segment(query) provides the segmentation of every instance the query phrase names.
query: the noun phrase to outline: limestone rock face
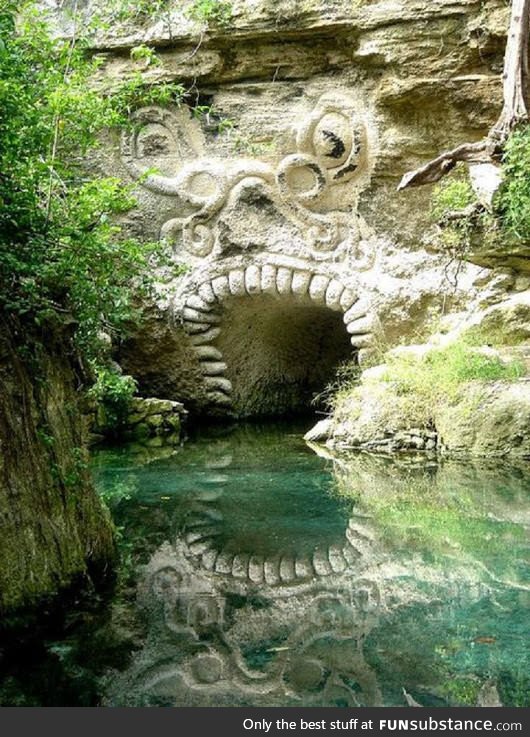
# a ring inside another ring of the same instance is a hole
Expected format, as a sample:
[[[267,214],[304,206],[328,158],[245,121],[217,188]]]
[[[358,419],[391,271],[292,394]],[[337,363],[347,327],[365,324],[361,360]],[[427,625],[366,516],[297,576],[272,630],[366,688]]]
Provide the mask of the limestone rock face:
[[[30,335],[13,322],[3,318],[0,322],[0,616],[11,610],[31,605],[67,586],[77,577],[96,574],[108,569],[115,555],[110,517],[96,494],[90,479],[75,390],[74,374],[64,357],[68,355],[68,342],[48,334],[45,349],[21,343],[21,335]]]
[[[421,247],[429,221],[430,187],[399,193],[395,190],[403,173],[448,147],[483,136],[497,116],[501,101],[501,77],[508,12],[505,0],[400,0],[392,3],[363,0],[306,1],[234,0],[228,4],[229,25],[193,15],[193,3],[168,2],[161,14],[116,18],[93,38],[93,50],[100,58],[98,83],[110,89],[140,74],[147,83],[178,82],[189,92],[179,106],[150,105],[133,112],[132,125],[119,142],[110,136],[91,165],[94,171],[137,183],[138,209],[124,217],[123,224],[130,235],[170,243],[173,263],[158,273],[157,328],[153,334],[149,326],[122,348],[119,360],[139,381],[142,394],[182,400],[194,411],[238,415],[267,414],[300,409],[331,379],[337,363],[364,355],[381,341],[392,344],[417,331],[439,310],[463,309],[478,293],[472,282],[486,270],[469,265],[462,268],[445,255],[429,253]],[[156,65],[130,51],[142,43],[154,47],[159,57]],[[82,11],[86,20],[95,10],[112,15],[104,3],[88,2]],[[58,8],[54,22],[66,32],[72,21]],[[188,269],[177,277],[173,265]]]
[[[516,456],[530,458],[530,381],[526,378],[513,383],[496,382],[486,386],[468,386],[457,404],[450,403],[438,408],[435,415],[435,422],[441,444],[453,454],[464,453],[488,456]]]
[[[306,436],[306,440],[324,441],[330,447],[343,450],[360,449],[376,452],[419,451],[448,454],[452,456],[465,455],[530,458],[530,381],[526,376],[513,381],[497,381],[477,380],[463,383],[449,395],[434,399],[417,392],[404,391],[403,386],[389,379],[388,366],[383,364],[364,371],[357,386],[339,396],[332,416],[316,425]],[[413,356],[417,362],[424,360],[425,352],[420,350],[424,346],[410,346],[409,359]],[[502,356],[499,352],[485,346],[476,350],[487,356]],[[394,353],[403,355],[406,351],[396,349]]]

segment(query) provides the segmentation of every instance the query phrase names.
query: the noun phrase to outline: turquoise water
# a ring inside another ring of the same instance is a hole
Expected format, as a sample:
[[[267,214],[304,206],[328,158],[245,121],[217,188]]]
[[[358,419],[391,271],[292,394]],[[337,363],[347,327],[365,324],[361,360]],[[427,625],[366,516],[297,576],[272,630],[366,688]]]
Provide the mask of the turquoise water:
[[[422,705],[458,705],[499,700],[505,705],[529,705],[528,618],[530,603],[527,524],[530,469],[527,465],[437,463],[422,456],[393,459],[360,455],[332,460],[303,442],[303,423],[210,427],[178,449],[119,448],[96,451],[92,464],[98,489],[107,500],[119,529],[123,565],[118,587],[103,602],[76,602],[77,616],[29,643],[26,664],[24,651],[0,661],[0,703],[139,705],[403,705],[403,688]]]

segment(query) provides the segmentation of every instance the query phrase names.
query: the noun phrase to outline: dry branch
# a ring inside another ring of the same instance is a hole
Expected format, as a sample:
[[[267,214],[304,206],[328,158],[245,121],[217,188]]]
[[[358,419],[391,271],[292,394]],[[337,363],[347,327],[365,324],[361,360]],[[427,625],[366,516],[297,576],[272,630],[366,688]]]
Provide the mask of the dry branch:
[[[463,161],[478,163],[479,162],[486,162],[490,160],[490,155],[488,152],[488,141],[485,139],[475,143],[468,143],[462,144],[454,149],[444,152],[418,169],[408,172],[404,174],[398,186],[398,191],[409,187],[416,186],[436,182],[455,167],[458,162]]]

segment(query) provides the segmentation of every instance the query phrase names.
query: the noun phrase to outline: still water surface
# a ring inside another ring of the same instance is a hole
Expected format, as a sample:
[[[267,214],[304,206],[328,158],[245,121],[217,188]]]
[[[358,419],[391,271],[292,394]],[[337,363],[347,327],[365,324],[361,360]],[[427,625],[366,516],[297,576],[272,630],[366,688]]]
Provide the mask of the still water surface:
[[[110,505],[120,532],[124,566],[117,592],[97,607],[76,601],[71,621],[3,659],[1,703],[131,706],[216,705],[404,705],[403,688],[423,705],[450,705],[501,702],[505,705],[530,705],[528,618],[530,603],[528,540],[530,467],[480,463],[437,462],[424,457],[381,458],[362,454],[336,460],[320,456],[302,440],[304,425],[283,423],[209,428],[177,450],[125,448],[98,450],[92,459],[97,486]]]

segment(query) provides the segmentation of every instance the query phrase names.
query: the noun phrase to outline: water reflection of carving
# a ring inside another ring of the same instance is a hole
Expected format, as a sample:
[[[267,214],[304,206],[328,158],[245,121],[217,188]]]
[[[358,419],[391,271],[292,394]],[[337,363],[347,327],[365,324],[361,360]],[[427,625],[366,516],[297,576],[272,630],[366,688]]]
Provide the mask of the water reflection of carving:
[[[344,529],[334,528],[334,539],[320,545],[320,551],[338,549],[352,530],[363,549],[344,570],[314,571],[306,577],[266,578],[264,563],[259,581],[249,563],[257,556],[244,546],[246,538],[230,532],[239,547],[239,554],[228,547],[222,532],[230,507],[222,507],[223,489],[231,464],[238,466],[237,444],[234,456],[229,452],[230,444],[220,441],[208,463],[210,487],[189,495],[177,513],[175,538],[158,548],[147,566],[139,588],[139,602],[146,612],[149,631],[144,649],[137,654],[129,671],[121,676],[109,698],[109,703],[180,705],[320,705],[375,705],[383,702],[382,689],[374,664],[373,637],[381,643],[381,624],[392,641],[393,621],[407,622],[407,611],[417,605],[436,619],[476,602],[495,601],[501,589],[464,553],[460,562],[453,557],[449,570],[413,551],[401,558],[386,547],[370,517],[355,516],[346,521]],[[370,474],[380,495],[399,481],[376,461],[358,455],[350,463],[340,461],[337,466],[341,480],[367,488]],[[208,551],[197,549],[198,540],[189,536],[202,518],[212,533]],[[220,568],[203,564],[207,551],[226,562],[232,554],[232,563]],[[282,542],[277,558],[279,574],[289,552]],[[296,550],[289,568],[296,571]],[[516,591],[529,590],[515,581]],[[498,598],[499,612],[506,599]],[[411,674],[420,666],[411,663]],[[398,685],[411,686],[404,679]],[[417,653],[412,644],[409,653]],[[448,465],[442,474],[451,472]]]

